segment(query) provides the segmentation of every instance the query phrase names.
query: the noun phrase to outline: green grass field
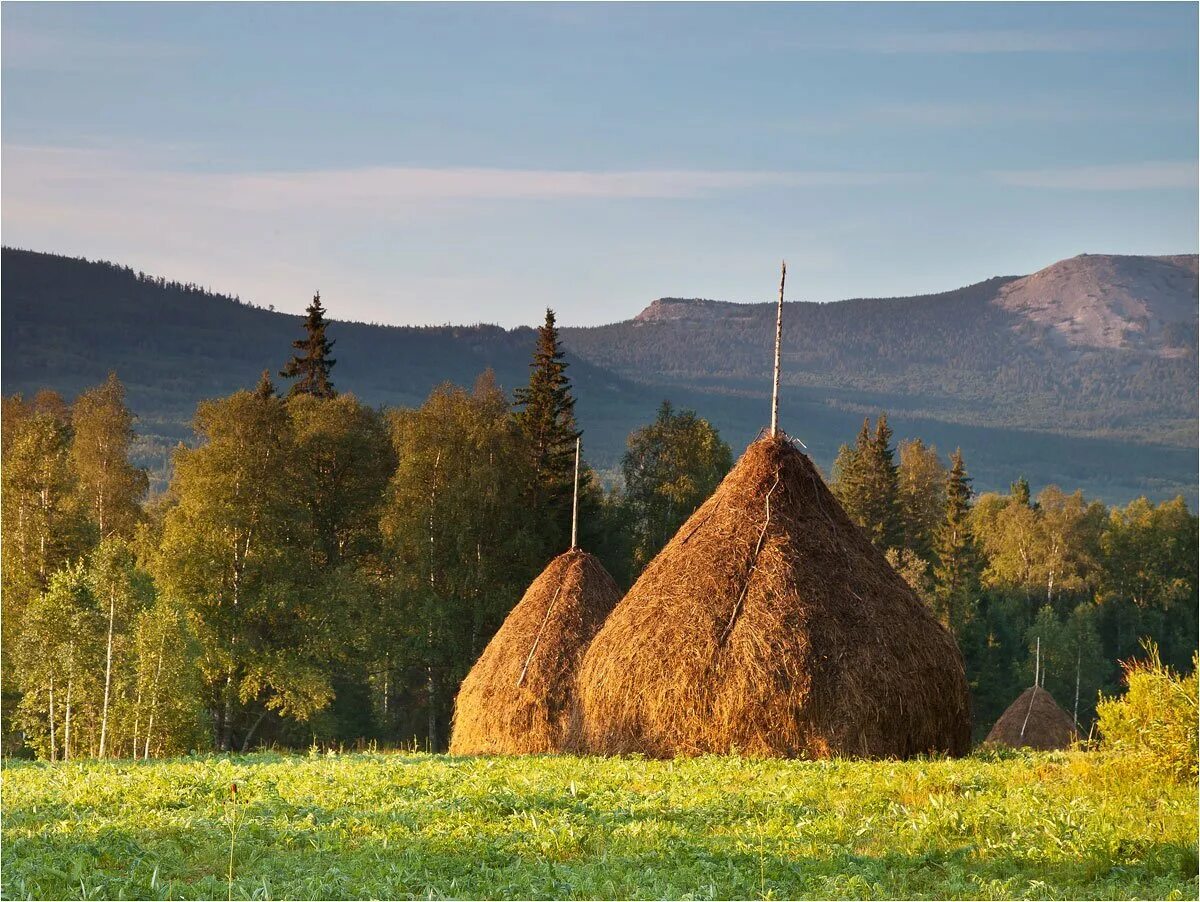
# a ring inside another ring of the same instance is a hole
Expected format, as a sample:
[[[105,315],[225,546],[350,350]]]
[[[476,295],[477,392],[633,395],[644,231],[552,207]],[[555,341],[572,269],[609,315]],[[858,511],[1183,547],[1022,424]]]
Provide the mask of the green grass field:
[[[556,757],[501,759],[392,754],[206,756],[165,761],[58,764],[11,762],[3,767],[3,894],[5,898],[227,898],[233,830],[232,897],[261,899],[378,897],[757,898],[975,897],[980,898],[1198,898],[1196,785],[1168,783],[1099,753],[975,756],[961,761],[815,762],[710,758],[672,762]],[[237,803],[229,803],[231,783],[237,781]]]

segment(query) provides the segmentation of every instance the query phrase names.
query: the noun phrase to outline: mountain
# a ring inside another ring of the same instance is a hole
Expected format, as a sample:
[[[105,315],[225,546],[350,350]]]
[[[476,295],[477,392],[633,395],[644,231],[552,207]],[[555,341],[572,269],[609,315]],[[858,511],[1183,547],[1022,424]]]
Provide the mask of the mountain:
[[[1057,263],[1031,276],[995,278],[949,292],[917,297],[786,304],[784,317],[783,384],[822,390],[834,407],[866,412],[883,407],[897,414],[946,422],[1193,446],[1196,439],[1197,257],[1122,257],[1086,255]],[[769,382],[775,306],[663,297],[630,320],[606,326],[565,330],[565,342],[585,359],[630,378],[761,396]]]
[[[1030,330],[1069,348],[1138,350],[1164,357],[1186,356],[1189,347],[1194,353],[1197,311],[1197,256],[1156,257],[1083,255],[1056,263],[1040,271],[1002,286],[994,302],[1022,319]]]
[[[1003,488],[1020,474],[1037,486],[1052,482],[1112,501],[1196,492],[1196,259],[1076,257],[1027,278],[1003,277],[934,296],[786,305],[782,422],[827,470],[840,443],[852,439],[863,416],[887,409],[898,436],[919,436],[947,451],[961,444],[979,489]],[[3,308],[0,332],[0,376],[5,394],[52,387],[70,398],[114,369],[126,384],[142,437],[138,453],[163,482],[170,447],[191,437],[188,425],[197,401],[253,386],[262,370],[278,371],[301,332],[301,319],[111,264],[5,248],[0,265]],[[601,469],[616,467],[628,431],[651,420],[663,398],[710,418],[738,451],[766,422],[774,305],[660,298],[634,319],[604,327],[564,329],[588,456]],[[468,385],[488,366],[508,390],[526,381],[535,332],[487,325],[419,328],[336,321],[328,331],[336,343],[335,385],[374,404],[412,405],[443,380]],[[1088,324],[1100,315],[1107,328],[1060,329],[1067,320]],[[325,298],[336,315],[337,297]]]

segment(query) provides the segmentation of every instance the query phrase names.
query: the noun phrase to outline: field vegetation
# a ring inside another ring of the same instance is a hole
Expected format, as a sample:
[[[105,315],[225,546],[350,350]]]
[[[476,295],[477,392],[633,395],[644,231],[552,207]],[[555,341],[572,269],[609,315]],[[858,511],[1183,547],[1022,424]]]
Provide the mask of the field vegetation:
[[[557,757],[463,758],[407,753],[199,756],[164,761],[10,762],[4,767],[3,894],[6,898],[751,898],[1197,898],[1196,786],[1139,766],[1138,759],[1101,752],[1032,753],[984,751],[960,760],[806,762],[716,757],[670,761]]]

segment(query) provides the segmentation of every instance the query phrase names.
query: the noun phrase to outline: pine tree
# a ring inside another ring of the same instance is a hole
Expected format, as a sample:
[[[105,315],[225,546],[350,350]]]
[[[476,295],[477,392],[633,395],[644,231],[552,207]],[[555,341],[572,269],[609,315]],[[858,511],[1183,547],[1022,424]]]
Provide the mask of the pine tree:
[[[334,397],[335,391],[329,374],[336,361],[328,356],[335,342],[326,339],[325,334],[326,327],[325,312],[318,292],[306,310],[307,316],[305,321],[306,337],[293,342],[293,348],[302,353],[294,354],[280,373],[282,378],[296,379],[289,391],[289,397],[299,394],[308,394],[325,398]]]
[[[573,489],[575,440],[581,434],[576,425],[570,380],[565,371],[568,366],[559,342],[554,312],[547,308],[545,321],[538,331],[529,384],[515,392],[515,405],[520,408],[515,418],[528,446],[534,481],[530,491],[532,504],[542,522],[547,523],[548,541],[553,548],[565,547],[569,533],[569,511]]]
[[[946,498],[946,515],[936,540],[935,600],[942,621],[958,633],[970,619],[973,596],[977,588],[979,576],[979,560],[970,524],[970,503],[972,491],[960,448],[951,455],[952,467],[947,481]]]
[[[1014,502],[1026,506],[1030,506],[1031,495],[1030,486],[1027,480],[1024,476],[1020,476],[1017,480],[1012,483],[1010,487],[1010,496]]]

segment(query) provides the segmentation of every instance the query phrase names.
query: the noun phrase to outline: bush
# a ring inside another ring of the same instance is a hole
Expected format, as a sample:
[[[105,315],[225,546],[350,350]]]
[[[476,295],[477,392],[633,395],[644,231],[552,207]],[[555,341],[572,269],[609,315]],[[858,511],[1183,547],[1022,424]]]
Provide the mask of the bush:
[[[1124,695],[1102,699],[1097,707],[1098,725],[1102,746],[1135,758],[1139,766],[1165,771],[1179,780],[1197,780],[1198,692],[1197,656],[1193,654],[1193,666],[1191,676],[1181,676],[1162,664],[1156,644],[1146,641],[1143,646],[1148,655],[1145,660],[1123,662],[1124,680],[1129,689]]]

